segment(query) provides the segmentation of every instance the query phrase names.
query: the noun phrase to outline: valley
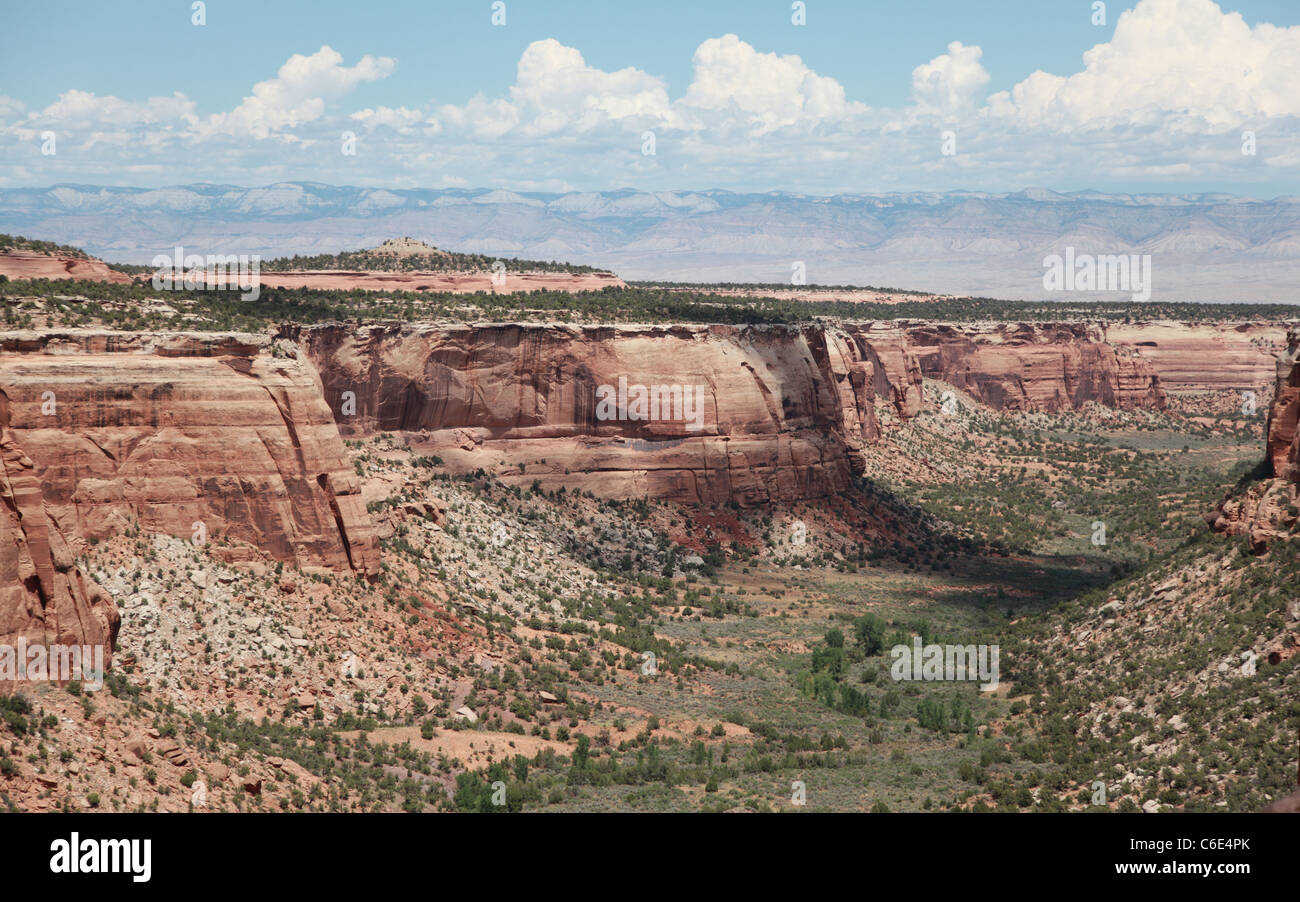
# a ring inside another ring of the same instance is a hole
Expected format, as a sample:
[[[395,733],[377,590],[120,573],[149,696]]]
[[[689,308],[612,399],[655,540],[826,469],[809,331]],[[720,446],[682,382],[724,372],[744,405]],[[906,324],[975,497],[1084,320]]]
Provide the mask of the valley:
[[[1285,307],[1169,305],[1142,319],[1129,304],[1039,316],[1035,305],[956,298],[846,308],[808,300],[618,287],[511,295],[271,288],[253,305],[222,291],[155,292],[147,285],[40,277],[0,283],[1,537],[0,640],[105,642],[113,648],[104,690],[38,683],[1,697],[0,803],[18,810],[567,811],[1259,810],[1294,787],[1298,708],[1297,330]],[[998,684],[893,679],[893,648],[915,643],[1000,648]],[[602,417],[597,389],[619,382],[701,388],[704,417]]]

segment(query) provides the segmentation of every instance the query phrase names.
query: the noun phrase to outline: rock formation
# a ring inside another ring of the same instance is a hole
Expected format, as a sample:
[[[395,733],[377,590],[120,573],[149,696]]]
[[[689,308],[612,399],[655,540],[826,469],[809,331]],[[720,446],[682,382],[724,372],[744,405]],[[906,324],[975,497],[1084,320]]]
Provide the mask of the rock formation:
[[[10,403],[7,395],[0,390],[0,644],[14,647],[20,638],[33,645],[103,646],[106,663],[110,657],[120,620],[115,603],[75,565],[70,545],[49,514],[35,464],[24,452],[10,424]]]
[[[454,468],[499,470],[503,478],[548,488],[567,485],[614,497],[649,496],[681,501],[750,503],[816,497],[846,489],[853,468],[848,450],[879,435],[873,403],[877,371],[850,340],[829,341],[821,327],[621,326],[498,325],[494,326],[388,326],[291,329],[282,334],[298,338],[320,369],[326,397],[344,432],[404,431],[416,433]],[[670,402],[640,418],[636,405],[619,398],[602,412],[599,399],[606,388],[617,395],[619,385],[653,391]]]
[[[144,530],[211,541],[220,536],[232,544],[213,543],[212,552],[234,558],[253,553],[250,545],[285,563],[376,573],[378,550],[354,475],[310,361],[276,348],[264,336],[122,333],[72,331],[63,333],[0,333],[0,385],[8,394],[11,429],[34,464],[51,517],[70,537],[103,538],[139,524]]]
[[[1296,423],[1300,416],[1300,332],[1290,332],[1286,351],[1277,358],[1277,382],[1274,399],[1269,412],[1267,431],[1267,461],[1273,477],[1257,482],[1238,494],[1230,494],[1206,518],[1213,528],[1229,535],[1246,535],[1254,552],[1264,552],[1275,539],[1290,535],[1299,519],[1295,512],[1300,501],[1300,434]]]
[[[1154,321],[1128,324],[1108,324],[1101,326],[1107,341],[1119,348],[1130,350],[1148,364],[1159,376],[1164,389],[1169,392],[1194,392],[1218,390],[1257,390],[1273,382],[1276,355],[1285,338],[1286,328],[1282,323],[1195,323]]]
[[[921,325],[906,330],[925,377],[943,381],[963,390],[994,409],[1059,411],[1078,408],[1090,401],[1118,409],[1164,409],[1167,400],[1160,379],[1146,361],[1107,344],[1100,329],[1080,324],[1003,324],[987,327],[959,327],[948,325]]]
[[[0,274],[14,280],[47,279],[70,279],[100,281],[127,284],[131,283],[131,277],[115,270],[102,261],[91,257],[84,258],[29,252],[16,251],[0,254]]]
[[[611,273],[519,272],[506,271],[503,277],[495,280],[491,272],[310,271],[269,271],[262,269],[259,276],[261,287],[272,287],[347,290],[360,289],[379,291],[445,292],[508,294],[538,290],[571,291],[585,291],[624,286],[623,281]]]
[[[803,326],[661,326],[463,325],[286,327],[281,336],[299,341],[320,370],[326,396],[345,433],[412,432],[457,470],[490,469],[509,481],[585,489],[613,497],[653,497],[690,502],[800,500],[842,491],[860,462],[856,452],[879,438],[886,423],[912,418],[921,410],[923,374],[950,381],[998,409],[1073,410],[1089,400],[1116,407],[1165,406],[1158,378],[1141,360],[1114,350],[1088,327],[1011,327],[963,332],[953,327],[901,327],[886,323],[818,324]],[[628,385],[698,387],[705,400],[698,428],[688,428],[683,418],[599,416],[600,386],[616,386],[622,380]]]
[[[1275,476],[1300,483],[1300,429],[1296,428],[1300,416],[1300,330],[1288,333],[1287,350],[1278,358],[1276,370],[1277,380],[1274,398],[1269,412],[1267,436],[1267,452]]]

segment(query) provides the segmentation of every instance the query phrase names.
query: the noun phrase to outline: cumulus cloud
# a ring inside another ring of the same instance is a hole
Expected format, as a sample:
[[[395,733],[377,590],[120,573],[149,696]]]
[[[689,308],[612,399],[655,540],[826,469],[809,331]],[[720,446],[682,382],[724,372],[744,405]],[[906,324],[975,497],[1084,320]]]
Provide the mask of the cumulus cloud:
[[[461,127],[477,137],[490,139],[508,135],[539,138],[556,135],[585,134],[610,125],[632,128],[663,128],[693,131],[725,125],[739,125],[760,133],[811,121],[841,119],[866,111],[866,106],[847,102],[844,89],[835,79],[819,75],[796,56],[761,52],[732,34],[702,42],[694,53],[692,80],[683,97],[671,102],[664,80],[632,67],[610,72],[589,66],[578,50],[551,39],[536,41],[525,49],[517,66],[516,81],[504,98],[475,97],[465,105],[446,105],[438,113],[449,126]]]
[[[534,41],[521,52],[510,88],[457,103],[345,106],[348,92],[394,73],[394,60],[366,55],[350,66],[330,47],[291,57],[232,110],[202,116],[182,93],[136,101],[73,90],[40,111],[0,95],[0,158],[10,162],[0,181],[13,185],[20,167],[38,184],[103,177],[129,182],[132,174],[159,171],[168,184],[192,180],[314,180],[384,185],[576,186],[584,190],[628,186],[656,189],[708,186],[826,192],[952,187],[1120,187],[1124,182],[1237,185],[1295,182],[1300,170],[1300,29],[1249,24],[1208,0],[1142,0],[1116,20],[1113,38],[1090,49],[1074,68],[1028,74],[1010,89],[992,94],[982,48],[956,40],[919,55],[911,72],[911,100],[898,108],[869,107],[802,58],[754,46],[732,33],[703,40],[694,50],[690,82],[674,97],[662,76],[633,67],[608,70],[589,64],[579,49],[552,39]],[[318,141],[336,141],[343,130],[364,132],[355,155],[321,153]],[[59,131],[59,156],[40,155],[39,130]],[[1258,157],[1241,154],[1239,129],[1258,132]],[[940,128],[957,131],[957,155],[941,154]],[[656,132],[657,155],[643,153],[643,131]]]
[[[969,107],[990,80],[990,76],[980,62],[982,51],[981,47],[964,45],[959,41],[952,41],[947,48],[947,52],[915,68],[912,73],[912,95],[918,106],[942,112],[950,112]]]
[[[111,95],[100,95],[78,90],[69,90],[60,95],[55,102],[31,117],[49,125],[76,129],[103,126],[125,127],[134,125],[189,124],[196,122],[194,103],[178,92],[169,97],[153,97],[139,102],[123,100]]]
[[[1225,13],[1213,0],[1143,0],[1134,9],[1121,13],[1110,42],[1096,45],[1083,55],[1083,70],[1067,77],[1036,71],[1009,91],[992,95],[988,106],[994,114],[1049,128],[1068,128],[1119,124],[1156,125],[1180,118],[1184,128],[1200,124],[1210,129],[1236,126],[1250,119],[1300,115],[1300,26],[1281,28],[1265,23],[1250,27],[1238,12]]]
[[[722,37],[704,41],[695,51],[693,79],[680,104],[695,111],[739,112],[764,129],[774,129],[809,120],[821,120],[858,114],[867,111],[865,105],[846,102],[844,87],[833,78],[820,75],[803,63],[799,56],[760,52],[732,33]]]
[[[324,113],[326,101],[341,96],[360,84],[385,78],[395,70],[396,61],[387,57],[364,56],[354,67],[344,66],[342,55],[328,46],[323,46],[312,55],[294,54],[279,70],[275,78],[255,84],[252,95],[247,97],[232,111],[213,115],[201,128],[207,134],[250,135],[257,138],[265,138],[276,132],[318,119]]]
[[[491,99],[479,95],[463,106],[447,105],[439,113],[447,123],[465,128],[480,138],[496,138],[515,131],[521,138],[590,132],[603,125],[633,120],[639,125],[665,124],[670,118],[667,90],[663,80],[630,66],[612,73],[588,66],[579,51],[550,38],[531,43],[524,51],[517,66],[515,83],[510,89],[508,98]]]

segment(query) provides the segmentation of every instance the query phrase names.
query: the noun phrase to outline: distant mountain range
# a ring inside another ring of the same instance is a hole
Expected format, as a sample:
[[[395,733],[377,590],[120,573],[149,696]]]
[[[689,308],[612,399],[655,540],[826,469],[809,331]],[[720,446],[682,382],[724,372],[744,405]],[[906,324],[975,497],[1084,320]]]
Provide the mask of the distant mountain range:
[[[1165,195],[1104,194],[1090,191],[1063,194],[1039,188],[1004,194],[965,192],[816,196],[782,193],[740,194],[727,191],[542,193],[483,190],[373,189],[294,182],[255,188],[202,184],[155,189],[61,185],[45,188],[0,189],[0,231],[74,245],[112,262],[144,264],[180,244],[193,253],[324,254],[366,248],[403,234],[457,252],[573,262],[611,269],[626,279],[789,283],[801,264],[808,283],[874,285],[947,293],[1033,299],[1060,297],[1043,286],[1044,257],[1073,247],[1076,255],[1150,254],[1154,300],[1257,301],[1300,302],[1300,197],[1251,200],[1223,194]],[[1097,298],[1128,297],[1126,292],[1097,292]]]

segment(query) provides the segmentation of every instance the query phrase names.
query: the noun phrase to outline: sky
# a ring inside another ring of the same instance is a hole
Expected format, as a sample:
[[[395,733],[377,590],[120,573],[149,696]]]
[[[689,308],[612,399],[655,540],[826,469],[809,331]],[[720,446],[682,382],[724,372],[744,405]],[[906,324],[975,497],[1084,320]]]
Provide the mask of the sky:
[[[1015,191],[1028,186],[1117,192],[1224,193],[1261,197],[1300,194],[1300,4],[1294,0],[1144,0],[1134,3],[1052,0],[864,2],[496,2],[246,2],[242,0],[13,3],[5,0],[0,29],[0,189],[66,183],[152,187],[206,182],[245,185],[300,181],[396,188],[506,188],[518,191],[729,190],[827,194],[927,190]]]

